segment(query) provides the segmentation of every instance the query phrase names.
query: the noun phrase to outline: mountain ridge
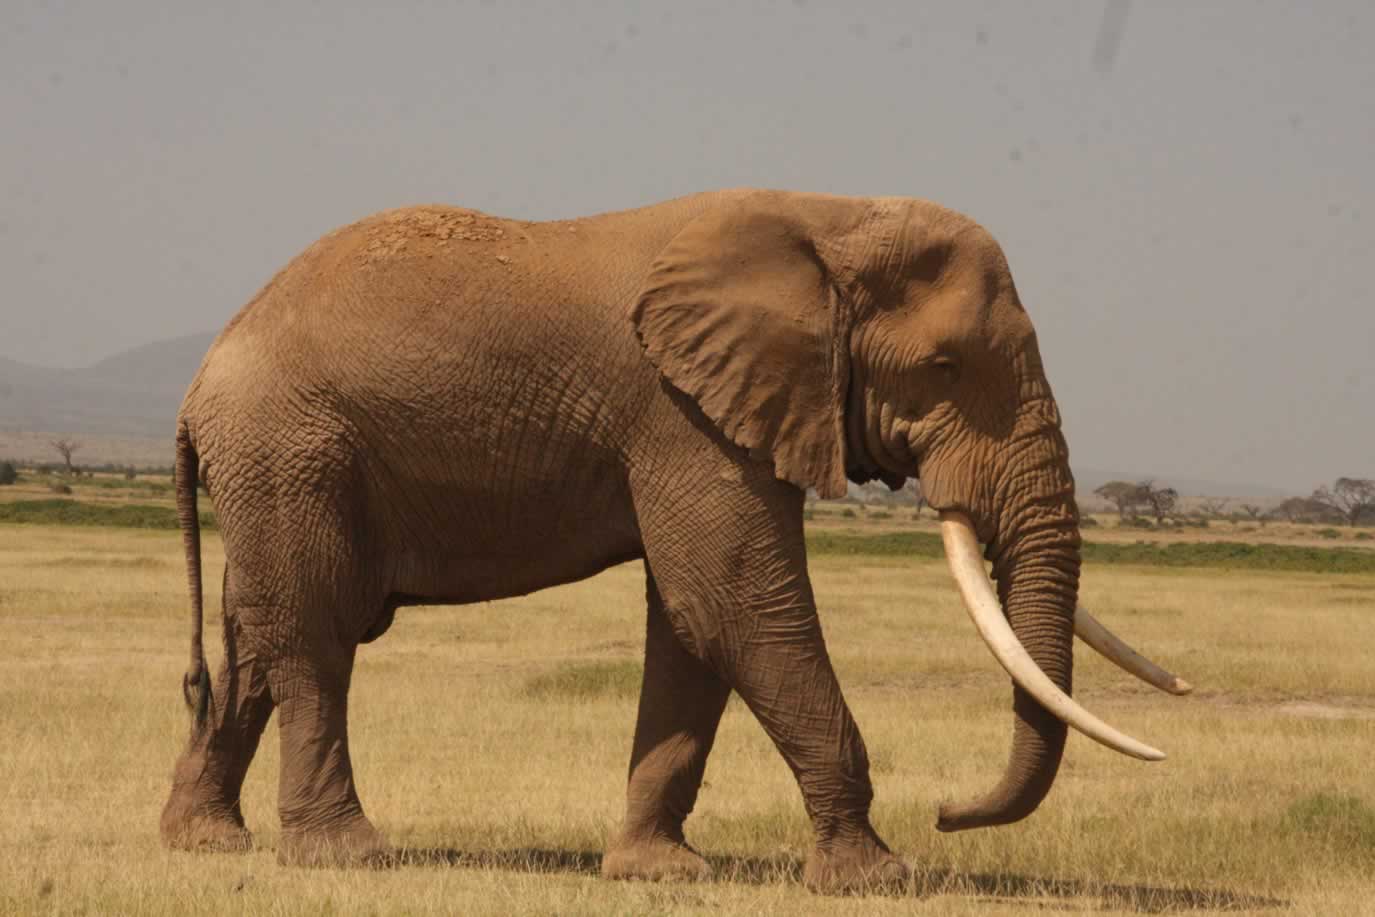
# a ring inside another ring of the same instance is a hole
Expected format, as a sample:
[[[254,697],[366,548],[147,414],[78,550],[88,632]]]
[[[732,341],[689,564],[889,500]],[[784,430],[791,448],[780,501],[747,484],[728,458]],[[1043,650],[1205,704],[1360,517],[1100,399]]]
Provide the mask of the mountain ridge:
[[[12,358],[0,357],[0,429],[11,431],[56,431],[66,434],[167,437],[183,394],[216,334],[211,332],[152,342],[120,352],[83,368],[65,369],[28,364]]]

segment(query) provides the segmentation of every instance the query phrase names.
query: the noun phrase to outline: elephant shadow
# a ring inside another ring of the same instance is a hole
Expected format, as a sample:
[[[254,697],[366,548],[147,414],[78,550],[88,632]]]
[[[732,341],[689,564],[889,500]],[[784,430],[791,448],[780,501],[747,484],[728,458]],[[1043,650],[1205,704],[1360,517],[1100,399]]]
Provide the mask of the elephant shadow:
[[[1222,911],[1276,909],[1289,907],[1292,902],[1219,888],[1168,887],[1139,884],[1113,884],[1070,879],[1043,878],[1010,873],[981,873],[942,869],[916,869],[911,881],[900,887],[875,890],[874,895],[924,898],[942,894],[994,899],[1011,903],[1022,899],[1028,905],[1055,908],[1057,899],[1096,899],[1098,907],[1147,914],[1213,910]],[[594,851],[527,848],[492,850],[461,850],[453,848],[412,848],[400,853],[399,865],[494,869],[528,873],[563,873],[592,876],[600,874],[602,854]],[[706,856],[714,871],[713,882],[732,882],[757,885],[802,881],[803,862],[795,857],[782,855],[771,857]]]

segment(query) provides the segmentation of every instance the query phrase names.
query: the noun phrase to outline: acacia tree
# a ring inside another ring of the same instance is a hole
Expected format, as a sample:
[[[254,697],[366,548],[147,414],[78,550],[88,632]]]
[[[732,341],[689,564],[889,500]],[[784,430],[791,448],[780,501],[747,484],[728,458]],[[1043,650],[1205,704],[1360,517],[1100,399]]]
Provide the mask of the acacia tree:
[[[74,472],[74,467],[72,463],[72,455],[81,447],[81,443],[64,437],[51,441],[50,444],[61,456],[64,462],[66,473],[70,475]]]
[[[1142,501],[1139,485],[1124,481],[1110,481],[1094,490],[1094,494],[1117,506],[1120,517],[1124,519],[1140,505]]]
[[[1333,507],[1309,497],[1296,497],[1285,498],[1275,509],[1273,514],[1292,523],[1305,523],[1341,521]]]
[[[1375,479],[1366,479],[1339,477],[1331,488],[1324,486],[1314,491],[1311,499],[1329,508],[1339,515],[1350,527],[1358,525],[1362,517],[1368,515],[1375,516]]]
[[[1217,518],[1223,515],[1229,501],[1225,498],[1201,498],[1198,503],[1198,514],[1204,518]]]
[[[1278,504],[1274,511],[1274,515],[1291,523],[1298,523],[1306,520],[1311,502],[1310,498],[1300,497],[1288,497]]]
[[[910,477],[902,489],[913,497],[915,505],[915,513],[916,517],[920,517],[921,511],[928,505],[922,490],[919,479]]]
[[[1157,524],[1163,523],[1165,517],[1173,513],[1177,504],[1179,495],[1176,489],[1168,487],[1156,487],[1154,480],[1148,479],[1137,484],[1140,501],[1151,509]]]

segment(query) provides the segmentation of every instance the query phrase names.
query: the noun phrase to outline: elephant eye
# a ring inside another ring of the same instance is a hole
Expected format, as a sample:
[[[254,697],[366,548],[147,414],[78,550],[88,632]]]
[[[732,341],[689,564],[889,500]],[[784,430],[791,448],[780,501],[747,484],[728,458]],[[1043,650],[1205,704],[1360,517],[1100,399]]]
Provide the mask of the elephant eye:
[[[939,355],[932,360],[931,364],[941,376],[946,383],[953,385],[959,381],[961,373],[960,363],[954,358],[948,355]]]

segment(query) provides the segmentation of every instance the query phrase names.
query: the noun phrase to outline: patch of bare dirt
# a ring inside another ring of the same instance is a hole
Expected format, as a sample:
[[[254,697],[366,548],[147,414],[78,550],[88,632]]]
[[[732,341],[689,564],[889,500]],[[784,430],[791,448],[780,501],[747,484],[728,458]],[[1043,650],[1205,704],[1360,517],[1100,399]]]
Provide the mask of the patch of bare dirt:
[[[1194,694],[1188,700],[1225,708],[1262,712],[1273,712],[1301,718],[1329,720],[1375,720],[1375,709],[1366,698],[1334,696],[1317,699],[1285,699],[1281,697],[1246,696],[1219,692]]]
[[[1279,705],[1278,711],[1287,715],[1306,718],[1332,720],[1361,719],[1359,720],[1375,719],[1375,708],[1309,701],[1293,701]]]

